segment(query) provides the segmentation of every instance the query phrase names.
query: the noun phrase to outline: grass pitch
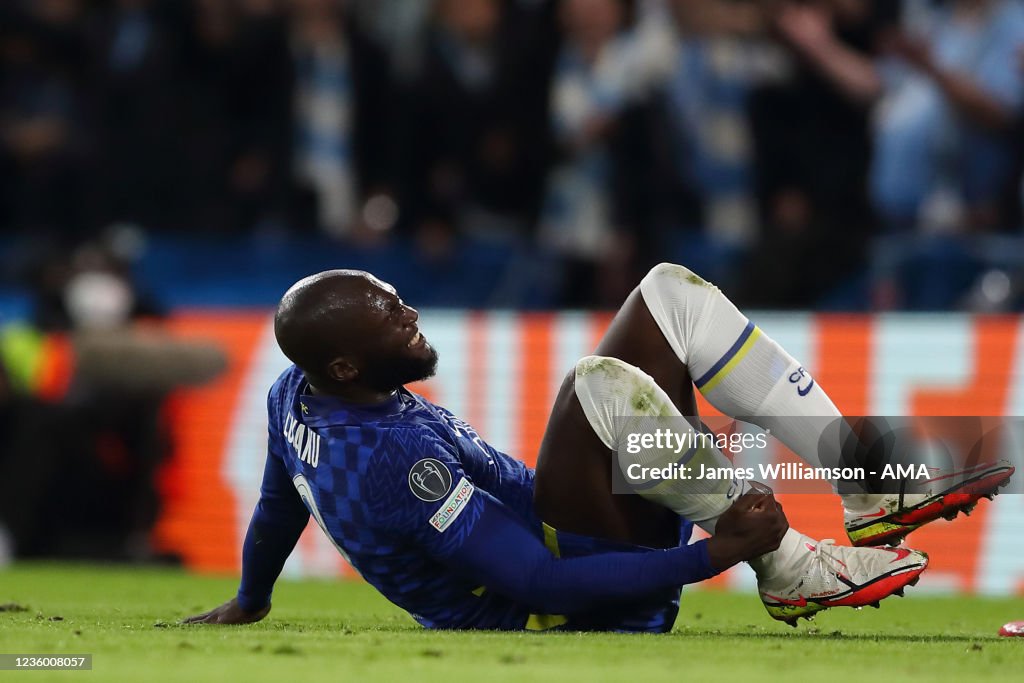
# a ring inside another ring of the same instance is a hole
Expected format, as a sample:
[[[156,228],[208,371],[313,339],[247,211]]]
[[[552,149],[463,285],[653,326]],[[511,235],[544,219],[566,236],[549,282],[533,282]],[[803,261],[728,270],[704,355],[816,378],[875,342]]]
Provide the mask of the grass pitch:
[[[342,581],[279,582],[273,612],[263,623],[242,627],[180,626],[176,620],[220,604],[234,593],[237,579],[200,577],[173,570],[43,565],[22,565],[0,571],[0,605],[12,603],[28,609],[0,611],[0,653],[94,654],[92,671],[0,671],[0,681],[188,681],[197,683],[323,681],[539,681],[822,681],[936,681],[1013,680],[1024,670],[1024,640],[996,637],[1000,624],[1024,617],[1024,600],[926,597],[909,590],[907,599],[889,598],[879,610],[832,609],[795,630],[770,620],[754,595],[684,590],[681,614],[673,633],[664,636],[560,633],[427,632],[363,583]]]

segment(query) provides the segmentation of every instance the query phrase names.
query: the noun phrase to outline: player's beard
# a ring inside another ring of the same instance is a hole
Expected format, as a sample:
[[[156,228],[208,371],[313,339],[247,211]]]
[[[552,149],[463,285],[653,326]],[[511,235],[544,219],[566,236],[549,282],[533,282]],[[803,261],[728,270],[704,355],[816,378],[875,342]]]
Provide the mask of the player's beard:
[[[413,356],[394,358],[378,361],[362,370],[363,379],[366,385],[378,391],[387,391],[395,389],[406,384],[430,378],[435,374],[439,356],[437,350],[428,344],[429,353],[424,357]]]

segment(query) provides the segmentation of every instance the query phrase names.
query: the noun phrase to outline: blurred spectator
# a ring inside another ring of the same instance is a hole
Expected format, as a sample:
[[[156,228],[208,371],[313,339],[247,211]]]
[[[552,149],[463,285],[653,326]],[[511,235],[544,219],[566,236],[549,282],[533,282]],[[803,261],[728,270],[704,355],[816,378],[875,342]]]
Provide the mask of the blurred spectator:
[[[184,135],[179,142],[188,174],[183,178],[187,217],[182,229],[196,232],[240,234],[269,225],[286,224],[290,106],[286,94],[290,75],[284,14],[276,0],[195,0],[183,14],[182,57],[185,77],[178,97],[181,103]]]
[[[433,11],[434,0],[423,2],[410,2],[406,0],[348,0],[352,5],[354,14],[368,36],[372,36],[373,40],[385,48],[398,80],[405,80],[414,75],[423,53],[424,41],[426,37],[424,29]],[[548,0],[526,0],[530,2],[545,2]]]
[[[164,0],[115,0],[97,13],[90,27],[92,66],[89,90],[94,140],[92,172],[96,227],[120,220],[130,220],[152,228],[188,230],[186,179],[190,171],[181,144],[187,133],[183,121],[186,102],[182,53],[187,4]]]
[[[1024,105],[1024,76],[1018,63],[1024,46],[1024,6],[1012,0],[954,0],[933,6],[910,2],[905,31],[892,34],[886,45],[889,58],[882,65],[886,92],[876,118],[875,158],[871,187],[874,200],[889,229],[902,230],[920,227],[930,231],[983,231],[1006,227],[998,207],[1009,186],[1017,183],[1015,127]]]
[[[366,38],[345,9],[345,3],[340,0],[290,0],[289,41],[292,78],[290,98],[292,110],[291,131],[293,143],[290,160],[296,185],[307,192],[315,212],[315,223],[330,234],[363,236],[366,231],[390,229],[388,224],[367,224],[362,214],[362,195],[370,196],[388,182],[390,103],[391,77],[390,68],[381,49]]]
[[[775,53],[762,39],[765,21],[756,3],[724,0],[673,0],[671,8],[677,29],[673,71],[667,85],[675,167],[678,180],[674,193],[673,229],[663,245],[665,257],[683,262],[730,291],[739,279],[735,271],[742,253],[758,239],[758,220],[755,203],[752,137],[747,112],[749,92]]]
[[[671,52],[664,50],[666,34],[656,25],[637,23],[633,3],[622,0],[566,0],[560,4],[560,18],[565,34],[552,85],[551,117],[557,157],[550,171],[539,236],[541,247],[561,256],[566,266],[561,301],[564,306],[609,305],[622,299],[635,282],[638,244],[653,216],[645,211],[650,207],[648,192],[659,184],[652,160],[659,131],[654,125],[652,102],[671,65]]]
[[[544,128],[547,88],[554,43],[551,4],[525,0],[437,0],[429,23],[422,63],[407,92],[402,128],[403,207],[407,222],[425,248],[436,248],[456,234],[474,234],[483,238],[510,241],[526,236],[537,211],[547,147]]]
[[[86,54],[81,33],[82,8],[79,0],[42,0],[34,3],[11,3],[0,9],[0,223],[10,230],[72,237],[83,230],[84,195],[81,136],[83,111],[79,86],[82,66]]]
[[[867,247],[875,223],[866,191],[870,158],[870,108],[882,91],[873,61],[882,36],[892,27],[899,15],[899,3],[876,0],[782,0],[767,8],[777,38],[793,58],[791,71],[775,82],[762,85],[752,94],[750,110],[754,136],[759,201],[764,231],[763,240],[748,268],[749,279],[743,300],[756,305],[812,307],[843,296],[842,290],[864,271]],[[854,293],[845,300],[861,299]]]

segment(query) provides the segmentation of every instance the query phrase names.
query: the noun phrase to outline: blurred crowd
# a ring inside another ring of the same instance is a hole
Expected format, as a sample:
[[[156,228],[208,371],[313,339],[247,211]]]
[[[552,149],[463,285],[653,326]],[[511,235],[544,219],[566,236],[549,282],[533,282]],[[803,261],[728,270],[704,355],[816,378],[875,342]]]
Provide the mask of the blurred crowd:
[[[563,306],[616,305],[648,266],[664,259],[682,262],[721,284],[741,304],[768,307],[1014,307],[1017,294],[1024,99],[1024,2],[1006,0],[9,0],[0,4],[0,232],[72,246],[94,238],[112,224],[132,223],[149,232],[196,235],[327,234],[343,248],[387,250],[401,240],[426,259],[442,259],[465,240],[529,249],[557,266],[552,303]]]

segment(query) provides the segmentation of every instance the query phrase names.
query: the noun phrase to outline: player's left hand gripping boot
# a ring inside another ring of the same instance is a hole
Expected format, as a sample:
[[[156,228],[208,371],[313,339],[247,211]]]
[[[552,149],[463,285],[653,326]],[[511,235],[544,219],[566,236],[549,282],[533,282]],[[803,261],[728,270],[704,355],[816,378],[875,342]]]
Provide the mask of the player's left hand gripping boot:
[[[758,586],[762,601],[771,616],[794,627],[801,616],[810,619],[816,612],[833,607],[862,607],[868,605],[878,607],[881,600],[893,594],[902,596],[905,587],[915,585],[928,563],[927,554],[904,548],[855,548],[835,545],[831,538],[816,542],[805,535],[800,553],[779,566],[772,576],[759,577]]]
[[[1006,460],[984,463],[967,468],[945,471],[929,467],[930,478],[912,484],[909,492],[896,494],[858,494],[843,497],[845,527],[850,541],[857,546],[897,545],[912,531],[939,518],[952,520],[960,513],[969,514],[981,498],[992,499],[1001,487],[1007,485],[1015,470]]]

